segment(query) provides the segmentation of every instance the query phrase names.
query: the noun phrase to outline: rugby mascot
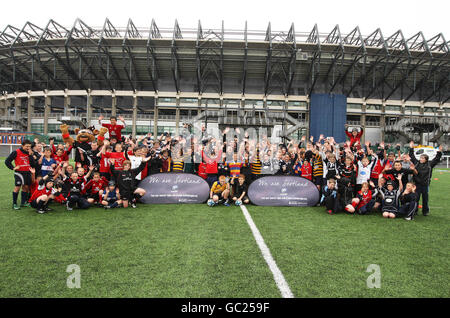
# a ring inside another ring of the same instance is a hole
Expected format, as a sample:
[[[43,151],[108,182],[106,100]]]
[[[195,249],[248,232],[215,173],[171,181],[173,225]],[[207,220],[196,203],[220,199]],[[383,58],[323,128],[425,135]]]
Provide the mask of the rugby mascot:
[[[69,143],[75,150],[75,162],[80,163],[84,166],[89,165],[88,156],[84,155],[92,150],[91,143],[95,141],[97,135],[97,143],[100,148],[102,146],[105,138],[104,135],[108,132],[107,128],[103,127],[99,130],[95,129],[94,127],[90,127],[85,129],[81,129],[77,128],[74,131],[76,135],[76,141],[71,137],[69,131],[69,127],[66,123],[60,126],[64,143]]]

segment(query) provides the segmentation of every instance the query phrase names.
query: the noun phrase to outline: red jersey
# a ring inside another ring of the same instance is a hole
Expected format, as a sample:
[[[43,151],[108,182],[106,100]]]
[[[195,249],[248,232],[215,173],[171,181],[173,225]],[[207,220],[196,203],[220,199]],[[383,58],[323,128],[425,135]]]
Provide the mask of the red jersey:
[[[392,162],[392,164],[388,161],[386,161],[384,165],[384,168],[382,169],[386,168],[386,170],[389,170],[393,169],[394,162]],[[393,180],[394,182],[395,178],[392,174],[383,174],[383,177],[387,180]]]
[[[382,165],[382,160],[378,159],[373,169],[372,170],[371,174],[371,178],[376,179],[378,179],[379,175],[386,165],[386,160]]]
[[[202,163],[200,163],[198,169],[198,175],[204,179],[208,178],[207,177],[206,168],[206,164]]]
[[[365,205],[372,200],[372,191],[370,190],[366,191],[368,192],[363,193],[362,190],[358,192],[358,197],[360,200],[360,201],[357,207],[358,209]]]
[[[99,172],[102,173],[111,173],[110,169],[109,160],[106,156],[102,154],[101,156],[100,163]]]
[[[63,162],[67,160],[64,160],[65,156],[64,154],[60,156],[59,156],[55,154],[53,154],[52,157],[57,163],[57,164],[61,164],[59,163]]]
[[[102,127],[106,127],[108,129],[110,138],[115,137],[119,142],[121,139],[121,130],[125,127],[122,125],[102,124]]]
[[[304,161],[302,166],[301,169],[301,177],[305,178],[309,180],[312,180],[312,168],[311,164],[307,161]]]
[[[69,155],[73,147],[74,146],[69,146],[68,150],[63,152],[64,153],[60,156],[62,159],[62,161],[69,161]],[[52,149],[53,155],[52,157],[59,163],[57,159],[56,158],[56,150],[57,150],[54,144],[52,144]]]
[[[209,174],[217,174],[218,172],[218,162],[222,156],[222,151],[219,151],[217,155],[213,158],[210,157],[204,154],[206,153],[202,152],[202,157],[206,165],[206,173]]]
[[[53,189],[48,189],[44,186],[46,185],[41,185],[43,186],[38,186],[38,187],[33,193],[29,200],[29,202],[31,202],[35,200],[39,197],[43,195],[50,195],[55,192]]]
[[[97,181],[95,181],[92,179],[86,184],[83,190],[83,193],[89,192],[91,194],[97,194],[99,191],[104,189],[108,183],[108,180],[105,178],[103,177]]]
[[[21,149],[21,148],[16,150],[16,156],[14,160],[15,166],[16,167],[21,166],[15,171],[29,171],[30,167],[29,153],[23,152]]]
[[[117,170],[123,170],[123,162],[126,160],[125,155],[123,152],[106,152],[105,155],[106,158],[111,158],[115,160],[114,163],[114,168]]]

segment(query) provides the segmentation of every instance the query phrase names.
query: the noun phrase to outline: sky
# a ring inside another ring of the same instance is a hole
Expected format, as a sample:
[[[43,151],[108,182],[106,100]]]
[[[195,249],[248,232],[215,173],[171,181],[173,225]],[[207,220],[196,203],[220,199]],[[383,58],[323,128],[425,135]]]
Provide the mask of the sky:
[[[246,20],[250,30],[266,30],[270,20],[273,31],[288,31],[292,22],[294,22],[296,32],[310,32],[316,22],[320,33],[329,33],[338,23],[343,34],[351,32],[355,26],[359,26],[362,34],[367,36],[379,27],[386,38],[401,28],[407,39],[421,30],[428,39],[442,32],[447,42],[450,40],[450,1],[444,0],[419,1],[415,0],[378,0],[374,1],[338,0],[309,1],[263,0],[254,1],[244,0],[190,0],[160,0],[156,1],[148,0],[71,0],[67,1],[43,0],[22,0],[18,1],[8,1],[2,5],[3,14],[0,20],[0,31],[9,24],[21,28],[27,20],[43,28],[49,19],[53,19],[67,28],[71,27],[77,17],[93,27],[101,27],[106,17],[117,27],[125,27],[130,17],[137,27],[149,27],[153,17],[158,27],[172,28],[177,18],[181,28],[196,28],[200,18],[203,29],[220,28],[222,19],[226,29],[243,29]]]

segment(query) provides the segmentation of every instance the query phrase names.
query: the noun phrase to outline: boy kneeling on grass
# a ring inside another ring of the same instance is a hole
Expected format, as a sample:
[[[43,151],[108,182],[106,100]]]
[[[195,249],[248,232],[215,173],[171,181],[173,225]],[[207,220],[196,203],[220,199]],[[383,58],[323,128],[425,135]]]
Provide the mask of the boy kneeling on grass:
[[[54,184],[53,180],[49,178],[48,179],[48,175],[39,181],[38,187],[33,193],[29,200],[31,207],[35,208],[37,213],[42,214],[46,212],[52,210],[48,206],[52,199],[60,195],[61,188],[55,189],[53,188]]]
[[[240,174],[238,178],[238,182],[236,184],[235,182],[236,176],[232,177],[230,184],[233,186],[233,194],[232,199],[237,207],[244,203],[247,204],[249,203],[249,199],[247,195],[248,187],[245,181],[245,175],[241,174]]]
[[[329,179],[326,186],[322,188],[322,196],[320,202],[320,204],[325,206],[329,215],[337,212],[339,203],[338,194],[336,187],[336,183],[335,179]]]
[[[229,185],[226,181],[226,177],[222,174],[219,178],[219,180],[214,182],[211,188],[210,193],[210,198],[208,201],[208,205],[210,206],[214,206],[220,204],[224,204],[225,206],[229,206],[228,198],[230,193],[230,190]]]

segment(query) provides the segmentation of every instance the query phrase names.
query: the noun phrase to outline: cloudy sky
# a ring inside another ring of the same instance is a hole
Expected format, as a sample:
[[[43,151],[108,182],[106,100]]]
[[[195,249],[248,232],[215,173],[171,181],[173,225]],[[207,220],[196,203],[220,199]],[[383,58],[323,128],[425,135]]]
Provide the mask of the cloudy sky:
[[[219,28],[223,19],[227,29],[243,29],[245,21],[248,20],[248,28],[254,30],[266,30],[269,20],[274,31],[283,30],[287,31],[293,21],[297,32],[309,32],[317,22],[320,34],[330,32],[336,24],[340,24],[341,33],[348,33],[358,24],[363,35],[368,35],[380,26],[385,38],[402,28],[405,37],[409,37],[422,30],[427,39],[442,32],[448,42],[450,38],[450,1],[444,0],[419,1],[415,0],[378,0],[374,1],[354,0],[291,1],[283,0],[259,0],[255,1],[243,0],[199,0],[160,0],[156,1],[148,0],[71,0],[67,1],[55,0],[23,0],[19,1],[8,1],[2,5],[3,13],[0,22],[0,31],[8,24],[21,28],[27,20],[43,28],[50,17],[69,29],[77,17],[92,26],[101,26],[107,16],[116,27],[125,26],[130,17],[138,27],[148,27],[153,17],[159,27],[172,27],[176,18],[181,28],[196,28],[198,19],[202,21],[203,29]]]

